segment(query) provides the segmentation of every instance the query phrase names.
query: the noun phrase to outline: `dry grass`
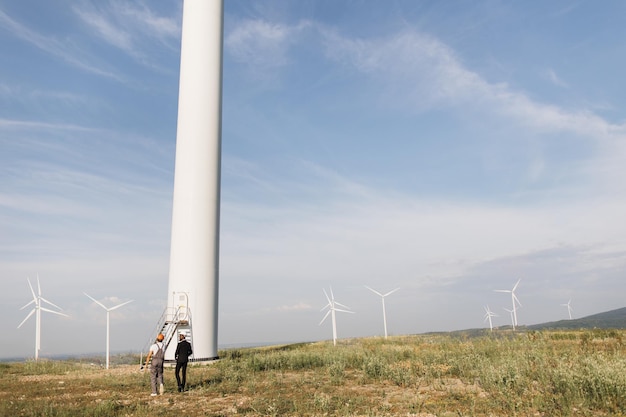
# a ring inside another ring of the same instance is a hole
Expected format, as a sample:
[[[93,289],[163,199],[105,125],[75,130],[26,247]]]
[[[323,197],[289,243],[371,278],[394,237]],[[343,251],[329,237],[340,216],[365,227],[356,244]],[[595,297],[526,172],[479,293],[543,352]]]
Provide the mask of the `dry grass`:
[[[211,365],[189,367],[189,391],[178,394],[172,369],[166,369],[166,394],[150,398],[149,372],[139,370],[138,365],[118,365],[109,370],[80,362],[52,361],[0,364],[0,415],[5,416],[228,416],[237,414],[251,416],[289,415],[296,416],[529,416],[557,416],[562,415],[605,416],[626,414],[626,352],[621,331],[573,331],[486,335],[469,338],[446,335],[359,339],[343,341],[336,347],[326,342],[259,348],[226,350],[220,353],[222,360]]]

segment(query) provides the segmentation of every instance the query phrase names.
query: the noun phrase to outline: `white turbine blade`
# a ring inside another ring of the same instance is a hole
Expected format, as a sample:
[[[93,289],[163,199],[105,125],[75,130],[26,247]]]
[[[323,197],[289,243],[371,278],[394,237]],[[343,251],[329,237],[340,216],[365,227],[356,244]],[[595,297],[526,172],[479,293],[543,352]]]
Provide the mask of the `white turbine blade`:
[[[510,293],[511,293],[511,290],[494,290],[494,292]]]
[[[106,306],[105,306],[101,303],[86,293],[84,291],[84,295],[85,295],[93,301],[103,308],[103,309],[108,310]]]
[[[47,300],[42,297],[40,297],[41,301],[45,302],[54,307],[55,307],[60,310],[64,310],[62,308]]]
[[[44,311],[55,314],[67,317],[69,317],[68,315],[57,311],[52,310],[42,307],[39,308],[43,311]]]
[[[350,309],[350,307],[342,304],[340,303],[335,301],[334,305],[335,304],[338,305],[347,309]]]
[[[381,293],[367,286],[364,287],[366,288],[378,295],[382,297],[384,297]]]
[[[320,309],[320,311],[322,311],[327,308],[332,308],[333,305],[324,288],[323,290],[324,294],[328,302],[325,306]]]
[[[321,325],[326,319],[330,314],[332,310],[329,310],[325,315],[318,325]]]
[[[36,300],[31,300],[31,301],[19,309],[22,310],[30,305],[34,303],[36,304]]]
[[[110,311],[111,311],[123,306],[130,303],[135,300],[130,300],[126,302],[125,302],[110,308],[110,309],[107,310]]]
[[[40,282],[38,274],[37,275],[37,281],[38,291],[38,295],[41,296],[41,289]]]
[[[515,302],[516,302],[520,305],[518,306],[522,306],[521,302],[519,300],[515,294],[513,293],[512,292],[512,296]]]
[[[19,328],[35,313],[36,309],[34,309],[30,311],[30,312],[26,317],[17,327],[18,328]]]
[[[332,289],[332,287],[329,287],[331,295],[331,300],[335,301],[334,300],[334,295]]]
[[[491,311],[489,306],[485,306],[487,307],[484,307],[485,313],[486,311],[486,316],[490,316],[492,317],[496,315],[496,314]]]
[[[354,311],[339,309],[335,308],[334,311],[343,312],[350,313],[354,314]]]
[[[512,290],[512,292],[514,292],[518,286],[521,280],[521,278],[519,279],[518,280],[514,286]]]
[[[27,278],[27,281],[29,285],[31,292],[33,296],[33,298],[36,302],[37,298],[37,295],[36,295],[32,286],[30,282],[29,278]]]
[[[401,288],[397,288],[383,295],[383,297],[385,297],[399,290]]]
[[[330,299],[326,291],[325,290],[324,288],[323,290],[324,294],[327,299],[328,303],[332,305],[331,301],[331,297]],[[332,288],[331,290],[331,295],[332,293]]]

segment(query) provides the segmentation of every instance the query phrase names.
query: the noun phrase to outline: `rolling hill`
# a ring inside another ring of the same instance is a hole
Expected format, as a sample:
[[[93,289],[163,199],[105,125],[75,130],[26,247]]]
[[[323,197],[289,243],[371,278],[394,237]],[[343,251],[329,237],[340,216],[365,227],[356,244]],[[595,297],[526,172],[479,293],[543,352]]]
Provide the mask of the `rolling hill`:
[[[577,319],[567,320],[563,320],[532,325],[524,326],[526,329],[533,330],[558,329],[586,329],[590,328],[611,329],[626,329],[626,307],[618,309],[592,315]]]

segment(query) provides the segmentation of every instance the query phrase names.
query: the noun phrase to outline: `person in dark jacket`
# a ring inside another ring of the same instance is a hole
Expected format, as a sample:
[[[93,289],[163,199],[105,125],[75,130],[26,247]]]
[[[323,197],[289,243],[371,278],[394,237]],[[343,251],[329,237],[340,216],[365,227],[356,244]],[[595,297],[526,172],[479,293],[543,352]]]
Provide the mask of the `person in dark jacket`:
[[[175,353],[176,365],[175,370],[175,374],[178,386],[178,391],[183,393],[186,383],[186,376],[187,368],[189,357],[193,352],[192,351],[191,344],[185,340],[185,336],[182,332],[179,335],[179,342],[176,349]],[[182,379],[180,374],[182,369]]]

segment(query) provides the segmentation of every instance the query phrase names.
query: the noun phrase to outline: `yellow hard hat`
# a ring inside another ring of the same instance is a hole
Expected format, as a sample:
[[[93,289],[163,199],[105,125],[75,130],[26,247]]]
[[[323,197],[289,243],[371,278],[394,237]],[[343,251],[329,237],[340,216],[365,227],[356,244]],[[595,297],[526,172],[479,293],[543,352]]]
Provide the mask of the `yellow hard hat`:
[[[157,341],[163,341],[164,339],[164,335],[161,333],[160,332],[157,336]]]

